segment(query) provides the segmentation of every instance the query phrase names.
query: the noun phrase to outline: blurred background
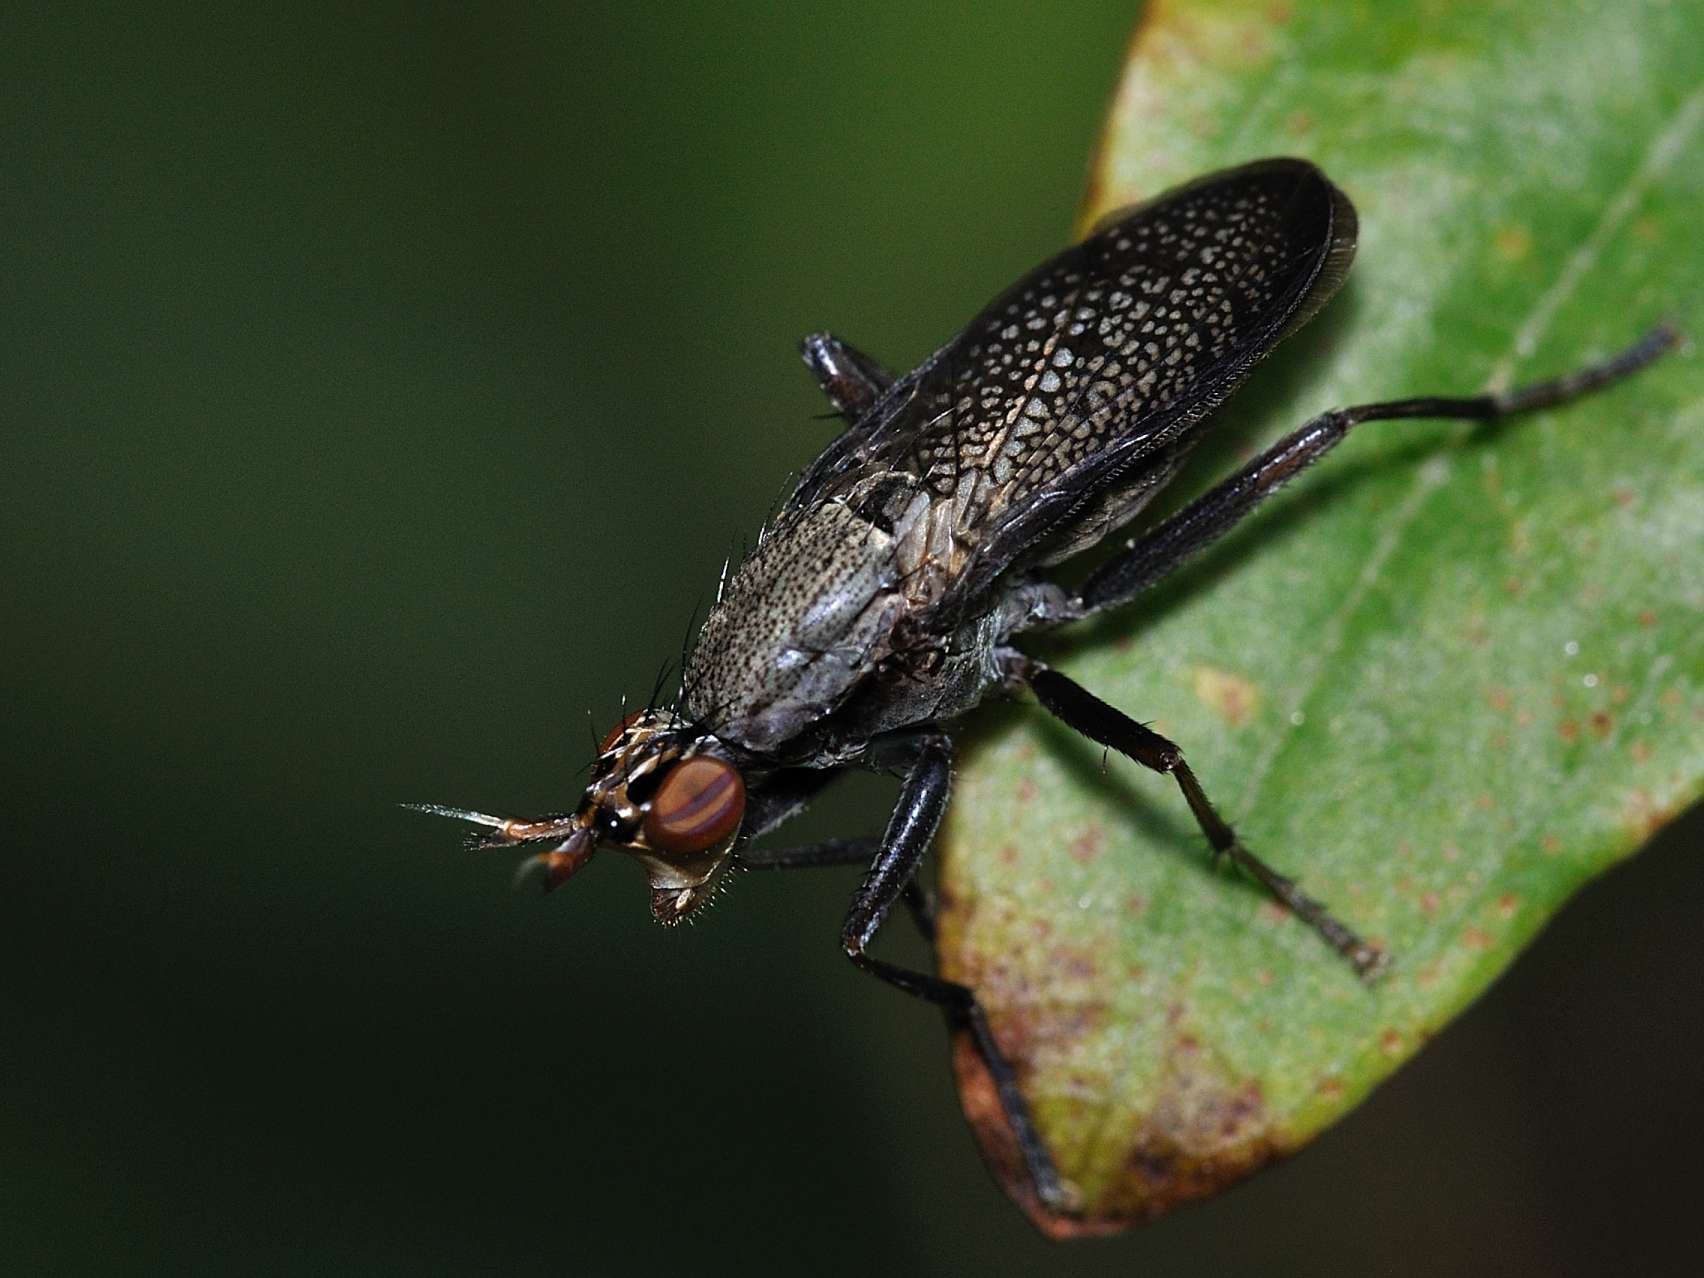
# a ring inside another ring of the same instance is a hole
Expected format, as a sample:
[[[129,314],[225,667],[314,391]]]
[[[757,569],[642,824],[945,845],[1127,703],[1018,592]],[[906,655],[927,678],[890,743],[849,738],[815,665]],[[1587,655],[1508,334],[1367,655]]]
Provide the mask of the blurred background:
[[[1136,5],[873,4],[825,13],[794,5],[257,5],[222,12],[160,3],[135,12],[16,9],[0,18],[4,183],[0,278],[0,510],[8,809],[0,1021],[0,1267],[11,1273],[896,1273],[1684,1273],[1698,1234],[1703,867],[1697,814],[1576,900],[1490,995],[1317,1146],[1218,1200],[1118,1239],[1059,1248],[1042,1242],[988,1181],[955,1105],[939,1020],[846,965],[836,935],[855,872],[745,877],[696,929],[657,930],[638,869],[609,856],[550,900],[509,891],[512,858],[463,855],[457,828],[393,806],[426,799],[525,814],[562,807],[623,694],[644,696],[717,574],[834,426],[793,351],[801,333],[830,326],[900,369],[922,357],[1000,287],[1065,242]],[[877,830],[887,788],[873,781],[835,794],[799,835]]]

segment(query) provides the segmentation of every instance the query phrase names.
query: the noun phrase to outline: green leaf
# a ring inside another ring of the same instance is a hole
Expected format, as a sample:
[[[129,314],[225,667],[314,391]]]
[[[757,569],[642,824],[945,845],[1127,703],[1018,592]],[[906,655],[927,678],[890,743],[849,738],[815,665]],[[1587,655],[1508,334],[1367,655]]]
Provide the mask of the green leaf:
[[[1114,620],[1058,639],[1042,654],[1090,689],[1176,740],[1249,845],[1394,954],[1390,975],[1371,988],[1245,878],[1215,872],[1173,782],[1102,753],[1027,705],[978,725],[942,842],[942,970],[978,990],[1081,1212],[1068,1218],[1038,1210],[975,1054],[957,1045],[961,1096],[993,1167],[1044,1230],[1060,1235],[1115,1229],[1208,1194],[1301,1145],[1350,1108],[1489,984],[1568,896],[1699,795],[1704,756],[1704,370],[1690,344],[1635,379],[1570,406],[1493,427],[1424,422],[1370,423],[1214,549]],[[1412,395],[1460,393],[1557,374],[1626,345],[1662,318],[1704,334],[1702,7],[1616,0],[1309,5],[1178,0],[1149,8],[1116,96],[1084,221],[1212,169],[1273,153],[1312,157],[1350,194],[1362,215],[1359,258],[1345,293],[1250,382],[1178,487],[1196,491],[1323,407]]]

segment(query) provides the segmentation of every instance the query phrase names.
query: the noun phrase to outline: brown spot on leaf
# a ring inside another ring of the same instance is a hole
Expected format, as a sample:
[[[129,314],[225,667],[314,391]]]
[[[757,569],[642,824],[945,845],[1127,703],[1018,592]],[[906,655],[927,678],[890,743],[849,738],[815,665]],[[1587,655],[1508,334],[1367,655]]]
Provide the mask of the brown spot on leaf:
[[[971,1127],[988,1168],[1000,1186],[1045,1236],[1057,1240],[1114,1233],[1124,1227],[1121,1221],[1056,1213],[1041,1203],[998,1097],[996,1086],[968,1031],[956,1030],[952,1039],[952,1060],[962,1111]]]
[[[1505,893],[1500,896],[1496,903],[1496,910],[1500,918],[1507,920],[1513,918],[1519,907],[1519,899],[1515,894]]]
[[[1493,247],[1497,256],[1507,262],[1517,262],[1525,258],[1530,251],[1533,243],[1530,231],[1524,226],[1516,224],[1503,226],[1496,231],[1493,241]]]
[[[1608,712],[1601,710],[1596,710],[1588,717],[1594,735],[1601,739],[1609,735],[1613,727],[1613,718]]]
[[[1543,836],[1541,843],[1541,848],[1547,854],[1554,855],[1561,852],[1563,847],[1562,839],[1553,834]]]
[[[1342,1079],[1334,1075],[1328,1075],[1319,1081],[1317,1089],[1320,1095],[1333,1099],[1341,1098],[1344,1094],[1345,1088]]]
[[[1380,1034],[1379,1041],[1380,1049],[1386,1056],[1395,1057],[1401,1054],[1404,1042],[1402,1034],[1396,1028],[1387,1028]]]
[[[1121,1177],[1109,1188],[1104,1200],[1107,1210],[1131,1219],[1151,1218],[1184,1203],[1209,1197],[1280,1155],[1258,1082],[1234,1082],[1192,1060],[1180,1066],[1175,1061],[1151,1108],[1124,1147]]]
[[[1085,983],[1092,982],[1098,973],[1098,966],[1092,952],[1081,947],[1071,946],[1058,946],[1052,951],[1050,958],[1054,970],[1072,979]]]
[[[1578,740],[1580,732],[1579,724],[1574,719],[1564,719],[1558,727],[1558,733],[1564,742],[1572,743]]]
[[[1648,629],[1655,626],[1657,619],[1657,615],[1653,610],[1645,609],[1639,613],[1637,619],[1640,626]]]
[[[1488,950],[1494,943],[1494,938],[1481,928],[1470,926],[1464,930],[1463,941],[1469,948],[1480,951]]]
[[[1072,859],[1086,867],[1098,859],[1106,844],[1107,836],[1104,826],[1094,822],[1067,843],[1067,850]]]
[[[1510,691],[1506,688],[1499,686],[1493,686],[1487,690],[1486,697],[1487,702],[1494,711],[1505,712],[1510,709],[1512,702]]]
[[[1196,696],[1206,705],[1217,712],[1233,727],[1239,727],[1246,723],[1254,711],[1257,701],[1257,690],[1250,681],[1229,672],[1206,666],[1196,666],[1191,672],[1191,683]]]
[[[1648,839],[1672,819],[1674,815],[1673,809],[1656,801],[1650,793],[1643,789],[1634,789],[1624,798],[1622,815],[1624,822],[1632,834],[1641,841]]]
[[[1642,763],[1648,760],[1651,754],[1651,748],[1648,743],[1642,740],[1636,740],[1629,745],[1629,752],[1635,762]]]
[[[1018,781],[1015,788],[1015,795],[1020,803],[1032,803],[1038,796],[1039,792],[1037,787],[1033,781],[1027,777],[1021,777]]]
[[[1426,915],[1435,915],[1440,907],[1440,897],[1436,891],[1427,891],[1421,895],[1420,907]]]
[[[1133,917],[1138,917],[1145,913],[1149,903],[1147,898],[1141,894],[1131,893],[1125,900],[1125,912]]]
[[[1183,1203],[1209,1197],[1275,1158],[1279,1153],[1258,1082],[1229,1080],[1211,1066],[1209,1057],[1180,1038],[1169,1055],[1166,1074],[1149,1112],[1125,1130],[1111,1130],[1102,1138],[1108,1155],[1118,1157],[1117,1173],[1095,1199],[1066,1212],[1054,1211],[1040,1203],[987,1069],[967,1031],[953,1035],[953,1062],[961,1105],[994,1178],[1044,1235],[1056,1239],[1103,1235],[1159,1215]],[[999,1030],[1001,1041],[1021,1078],[1027,1071],[1026,1053],[1036,1026],[1020,1034],[1003,1018]]]

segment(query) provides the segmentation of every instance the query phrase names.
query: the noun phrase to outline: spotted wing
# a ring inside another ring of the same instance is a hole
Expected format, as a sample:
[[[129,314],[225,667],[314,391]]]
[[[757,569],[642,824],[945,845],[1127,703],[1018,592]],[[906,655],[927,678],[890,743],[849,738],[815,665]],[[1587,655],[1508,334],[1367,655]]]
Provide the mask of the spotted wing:
[[[1202,178],[1107,220],[1093,235],[1041,266],[988,306],[965,330],[882,396],[858,431],[838,439],[812,464],[788,504],[791,509],[847,495],[883,472],[914,477],[950,535],[935,538],[931,567],[941,580],[931,595],[941,605],[977,596],[1015,561],[1060,544],[1090,512],[1118,504],[1118,519],[1127,518],[1163,484],[1198,433],[1195,427],[1239,385],[1255,362],[1324,303],[1343,278],[1353,254],[1356,222],[1352,205],[1312,163],[1274,158]]]

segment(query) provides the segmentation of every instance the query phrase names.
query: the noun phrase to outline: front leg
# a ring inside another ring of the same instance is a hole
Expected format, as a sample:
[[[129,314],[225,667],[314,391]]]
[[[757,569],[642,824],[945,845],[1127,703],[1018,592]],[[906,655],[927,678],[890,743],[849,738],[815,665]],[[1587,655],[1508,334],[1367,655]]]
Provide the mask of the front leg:
[[[949,796],[953,755],[949,738],[935,733],[917,738],[909,771],[892,816],[843,926],[842,944],[855,965],[906,992],[940,1006],[952,1025],[968,1030],[972,1041],[988,1071],[1041,1201],[1053,1211],[1070,1210],[1071,1197],[1061,1181],[1047,1147],[1033,1123],[1012,1068],[999,1047],[976,995],[968,987],[872,957],[867,950],[891,909],[911,888],[918,865],[937,832]]]

